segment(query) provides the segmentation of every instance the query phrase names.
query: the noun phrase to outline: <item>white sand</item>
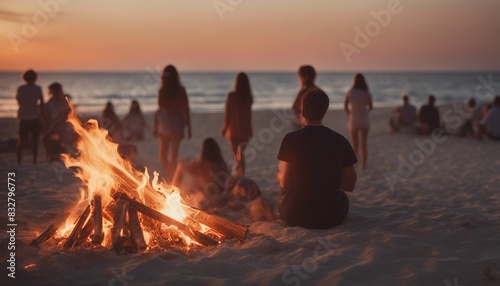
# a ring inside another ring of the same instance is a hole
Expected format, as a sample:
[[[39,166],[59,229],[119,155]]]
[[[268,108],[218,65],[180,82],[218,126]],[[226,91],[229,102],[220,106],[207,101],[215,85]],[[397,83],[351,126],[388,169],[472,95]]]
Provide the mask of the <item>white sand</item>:
[[[317,231],[285,227],[279,221],[254,223],[251,227],[251,237],[244,243],[228,241],[219,246],[186,254],[175,249],[138,255],[117,255],[109,250],[75,249],[66,254],[54,248],[49,241],[43,244],[39,250],[27,246],[34,237],[52,223],[62,210],[77,201],[80,182],[67,173],[58,169],[61,165],[42,162],[35,167],[31,166],[29,153],[25,154],[22,167],[15,167],[15,154],[0,154],[0,172],[2,183],[6,181],[7,172],[15,170],[17,179],[17,271],[15,280],[6,276],[7,242],[5,228],[6,220],[6,193],[4,188],[1,199],[3,207],[0,217],[1,241],[1,284],[26,285],[228,285],[246,284],[284,285],[500,285],[500,175],[500,143],[452,137],[437,145],[433,153],[423,158],[423,162],[412,171],[402,170],[408,177],[391,189],[385,178],[386,171],[398,174],[399,155],[409,160],[411,153],[418,162],[416,139],[421,140],[426,138],[407,135],[390,135],[387,126],[388,109],[376,109],[371,114],[372,128],[370,133],[368,170],[360,174],[354,193],[350,194],[351,208],[345,224],[329,230]],[[275,210],[280,195],[278,183],[275,178],[277,167],[276,155],[282,138],[291,128],[276,132],[280,124],[274,112],[254,112],[254,133],[259,139],[248,148],[260,149],[248,164],[247,175],[256,181]],[[222,114],[194,114],[193,119],[193,139],[182,141],[181,158],[197,157],[203,138],[212,136],[221,144],[226,161],[232,160],[227,141],[220,134]],[[160,165],[157,156],[158,140],[149,134],[147,140],[138,144],[139,158],[151,170],[160,170]],[[347,136],[347,119],[342,111],[331,111],[326,116],[325,125]],[[13,120],[2,119],[2,138],[6,139],[6,133],[14,134]],[[36,266],[25,269],[30,263]]]

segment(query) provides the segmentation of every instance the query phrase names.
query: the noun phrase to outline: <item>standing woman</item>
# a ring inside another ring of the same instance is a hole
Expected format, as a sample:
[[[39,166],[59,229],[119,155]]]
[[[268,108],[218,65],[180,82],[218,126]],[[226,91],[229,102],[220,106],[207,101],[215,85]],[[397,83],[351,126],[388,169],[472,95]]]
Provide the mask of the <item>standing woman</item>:
[[[358,156],[359,137],[357,136],[361,135],[362,168],[364,171],[366,167],[367,157],[367,139],[370,125],[368,112],[372,110],[373,106],[372,102],[372,98],[365,79],[362,74],[356,74],[352,88],[347,92],[344,103],[344,108],[349,118],[349,131],[353,144],[353,148]]]
[[[245,170],[245,164],[244,151],[248,142],[252,136],[251,115],[251,107],[253,103],[253,98],[248,77],[245,73],[241,72],[237,76],[235,84],[235,90],[229,93],[226,100],[224,120],[222,131],[222,135],[226,137],[229,141],[234,158],[235,161],[234,174],[241,176],[244,176]]]
[[[178,152],[181,139],[184,137],[184,130],[187,125],[188,131],[188,139],[191,139],[191,128],[188,98],[185,88],[181,85],[178,72],[174,66],[168,65],[164,70],[161,79],[161,85],[158,96],[159,108],[155,115],[155,129],[154,133],[160,137],[159,154],[160,160],[170,179],[173,175],[177,165]],[[167,155],[171,144],[170,155],[170,159]]]

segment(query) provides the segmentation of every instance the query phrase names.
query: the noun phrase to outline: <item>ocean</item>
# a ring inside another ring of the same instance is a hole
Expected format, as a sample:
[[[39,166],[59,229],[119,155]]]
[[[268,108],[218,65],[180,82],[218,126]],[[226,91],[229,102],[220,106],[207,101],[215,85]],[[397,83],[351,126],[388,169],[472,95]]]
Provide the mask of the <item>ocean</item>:
[[[364,73],[372,94],[375,108],[400,105],[402,94],[408,94],[412,103],[419,106],[425,102],[428,94],[436,95],[438,105],[462,102],[470,97],[475,97],[481,102],[491,101],[493,96],[500,93],[500,72],[370,72]],[[108,101],[112,102],[118,115],[122,116],[127,112],[132,99],[138,100],[144,113],[157,110],[157,96],[160,72],[151,70],[143,72],[43,72],[39,73],[37,84],[43,87],[45,100],[48,100],[47,86],[56,81],[62,84],[65,92],[70,95],[80,114],[95,115],[100,113]],[[236,72],[189,72],[180,74],[182,83],[187,89],[191,111],[198,113],[223,111],[227,93],[233,89]],[[299,89],[299,81],[295,72],[248,72],[254,97],[253,110],[263,110],[289,108]],[[354,73],[334,72],[319,72],[316,82],[330,97],[331,109],[342,109],[345,94],[352,84]],[[17,103],[14,97],[17,87],[22,84],[21,72],[0,72],[0,117],[16,117]]]

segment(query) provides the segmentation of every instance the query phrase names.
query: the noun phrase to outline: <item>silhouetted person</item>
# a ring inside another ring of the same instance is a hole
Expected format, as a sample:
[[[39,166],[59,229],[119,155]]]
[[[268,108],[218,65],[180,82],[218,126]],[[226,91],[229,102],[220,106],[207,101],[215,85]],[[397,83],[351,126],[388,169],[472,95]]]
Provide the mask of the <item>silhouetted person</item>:
[[[417,117],[416,107],[409,103],[409,98],[406,94],[402,97],[403,105],[394,109],[393,111],[396,115],[396,117],[389,120],[389,125],[392,132],[396,133],[400,131],[400,129],[405,128],[411,130],[413,130]]]
[[[112,141],[117,142],[121,141],[123,137],[123,127],[121,121],[116,114],[114,110],[113,104],[111,102],[107,102],[106,106],[101,116],[98,121],[100,127],[108,131],[108,135]]]
[[[280,163],[280,180],[281,186],[285,193],[279,203],[280,217],[290,226],[299,226],[311,229],[326,229],[342,223],[347,215],[349,207],[349,200],[344,191],[352,192],[356,182],[356,173],[353,166],[357,161],[356,156],[348,140],[338,133],[322,125],[322,120],[329,106],[328,96],[322,90],[311,90],[302,97],[302,115],[305,120],[305,126],[301,129],[286,135],[282,141],[278,156]]]
[[[234,170],[234,174],[241,176],[244,176],[246,167],[244,155],[245,148],[252,135],[251,112],[251,107],[253,103],[253,98],[248,77],[245,73],[238,73],[235,84],[235,90],[228,94],[225,107],[224,121],[222,129],[222,135],[226,137],[229,141],[235,162]]]
[[[353,143],[353,147],[356,154],[359,155],[358,151],[359,141],[359,135],[361,138],[362,168],[365,171],[367,160],[367,139],[370,126],[369,115],[368,113],[373,109],[372,98],[368,86],[364,77],[362,74],[356,74],[352,88],[347,93],[344,102],[344,109],[349,118],[349,132]]]
[[[419,120],[422,125],[421,132],[424,134],[429,134],[440,127],[440,119],[439,110],[435,106],[435,98],[432,94],[428,98],[428,103],[421,107],[419,114]]]
[[[467,103],[467,115],[465,119],[464,118],[464,122],[460,128],[459,136],[470,136],[475,137],[475,134],[474,127],[477,123],[478,119],[480,119],[481,115],[477,112],[479,111],[477,102],[474,98],[470,98]]]
[[[76,136],[73,130],[67,121],[70,109],[67,97],[64,93],[60,83],[55,82],[48,86],[50,98],[44,107],[44,116],[47,127],[47,129],[43,137],[43,141],[47,160],[54,160],[59,159],[61,153],[65,153],[65,147],[74,143]]]
[[[181,85],[179,75],[175,67],[169,64],[164,70],[161,79],[161,86],[159,90],[158,100],[159,104],[159,109],[155,114],[155,123],[154,134],[159,136],[160,140],[159,153],[160,160],[170,179],[174,173],[177,165],[177,160],[180,142],[184,137],[184,130],[187,125],[188,131],[188,139],[191,139],[191,128],[188,97],[185,88]],[[167,156],[170,148],[170,158]]]
[[[228,166],[224,160],[219,146],[213,138],[208,138],[204,140],[200,154],[198,159],[179,163],[173,178],[173,185],[179,187],[182,191],[183,198],[193,206],[205,209],[213,207],[220,203],[224,191],[227,183],[222,180],[217,179],[222,177],[226,178],[230,178]]]
[[[317,88],[315,84],[316,72],[312,66],[308,65],[304,65],[299,68],[298,73],[299,81],[300,79],[301,88],[296,97],[293,103],[292,108],[294,115],[295,115],[297,128],[302,128],[304,121],[301,115],[301,99],[304,94],[308,91],[312,89],[316,89]]]
[[[139,141],[144,139],[144,130],[146,127],[146,121],[143,115],[138,102],[139,101],[133,100],[131,104],[129,112],[125,116],[122,121],[123,126],[124,130],[128,135],[126,139],[132,141],[138,140]]]
[[[42,125],[42,112],[44,103],[42,90],[39,85],[35,85],[37,77],[37,73],[31,69],[23,73],[22,77],[25,82],[25,85],[20,86],[17,91],[16,97],[19,107],[18,114],[19,126],[16,151],[17,163],[20,164],[22,159],[22,148],[27,142],[29,134],[31,134],[33,145],[33,163],[36,164],[37,158],[37,152],[38,140]]]
[[[500,140],[500,95],[494,98],[494,101],[492,106],[487,112],[483,119],[482,119],[480,124],[479,139],[482,139],[483,136],[486,135],[491,139],[496,140]]]

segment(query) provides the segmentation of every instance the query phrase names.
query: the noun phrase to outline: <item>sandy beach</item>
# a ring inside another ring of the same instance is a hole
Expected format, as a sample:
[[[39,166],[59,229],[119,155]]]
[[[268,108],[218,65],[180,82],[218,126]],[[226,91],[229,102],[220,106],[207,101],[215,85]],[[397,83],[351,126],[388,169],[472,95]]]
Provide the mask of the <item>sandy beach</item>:
[[[366,172],[357,167],[358,181],[353,193],[348,194],[351,203],[349,215],[341,226],[324,231],[285,227],[281,221],[251,223],[249,238],[243,243],[229,240],[216,247],[185,253],[176,249],[133,255],[118,255],[110,250],[75,249],[65,253],[47,241],[38,249],[29,246],[30,241],[46,229],[65,209],[78,201],[81,184],[60,162],[44,162],[42,151],[38,165],[32,166],[30,152],[25,152],[22,166],[16,168],[15,153],[0,154],[1,181],[6,182],[8,172],[16,172],[16,259],[17,266],[16,279],[6,278],[8,236],[6,232],[6,192],[2,191],[2,201],[0,245],[2,276],[1,285],[14,282],[19,285],[312,285],[500,285],[500,175],[499,143],[447,136],[436,138],[390,133],[387,124],[390,109],[375,108],[371,114],[371,128],[369,138],[369,159]],[[277,215],[277,203],[280,197],[279,183],[276,179],[278,164],[276,157],[283,136],[291,130],[289,114],[278,111],[254,111],[253,116],[254,137],[248,148],[247,176],[255,181]],[[197,157],[203,138],[212,137],[221,145],[225,161],[232,162],[228,141],[219,134],[224,115],[217,113],[192,114],[193,138],[181,142],[180,159]],[[138,149],[137,159],[151,171],[162,169],[158,157],[158,139],[152,136],[152,114],[147,114],[148,127],[146,140],[135,144]],[[329,110],[323,124],[347,137],[347,118],[342,110]],[[16,131],[15,119],[0,119],[2,140],[13,137]]]

